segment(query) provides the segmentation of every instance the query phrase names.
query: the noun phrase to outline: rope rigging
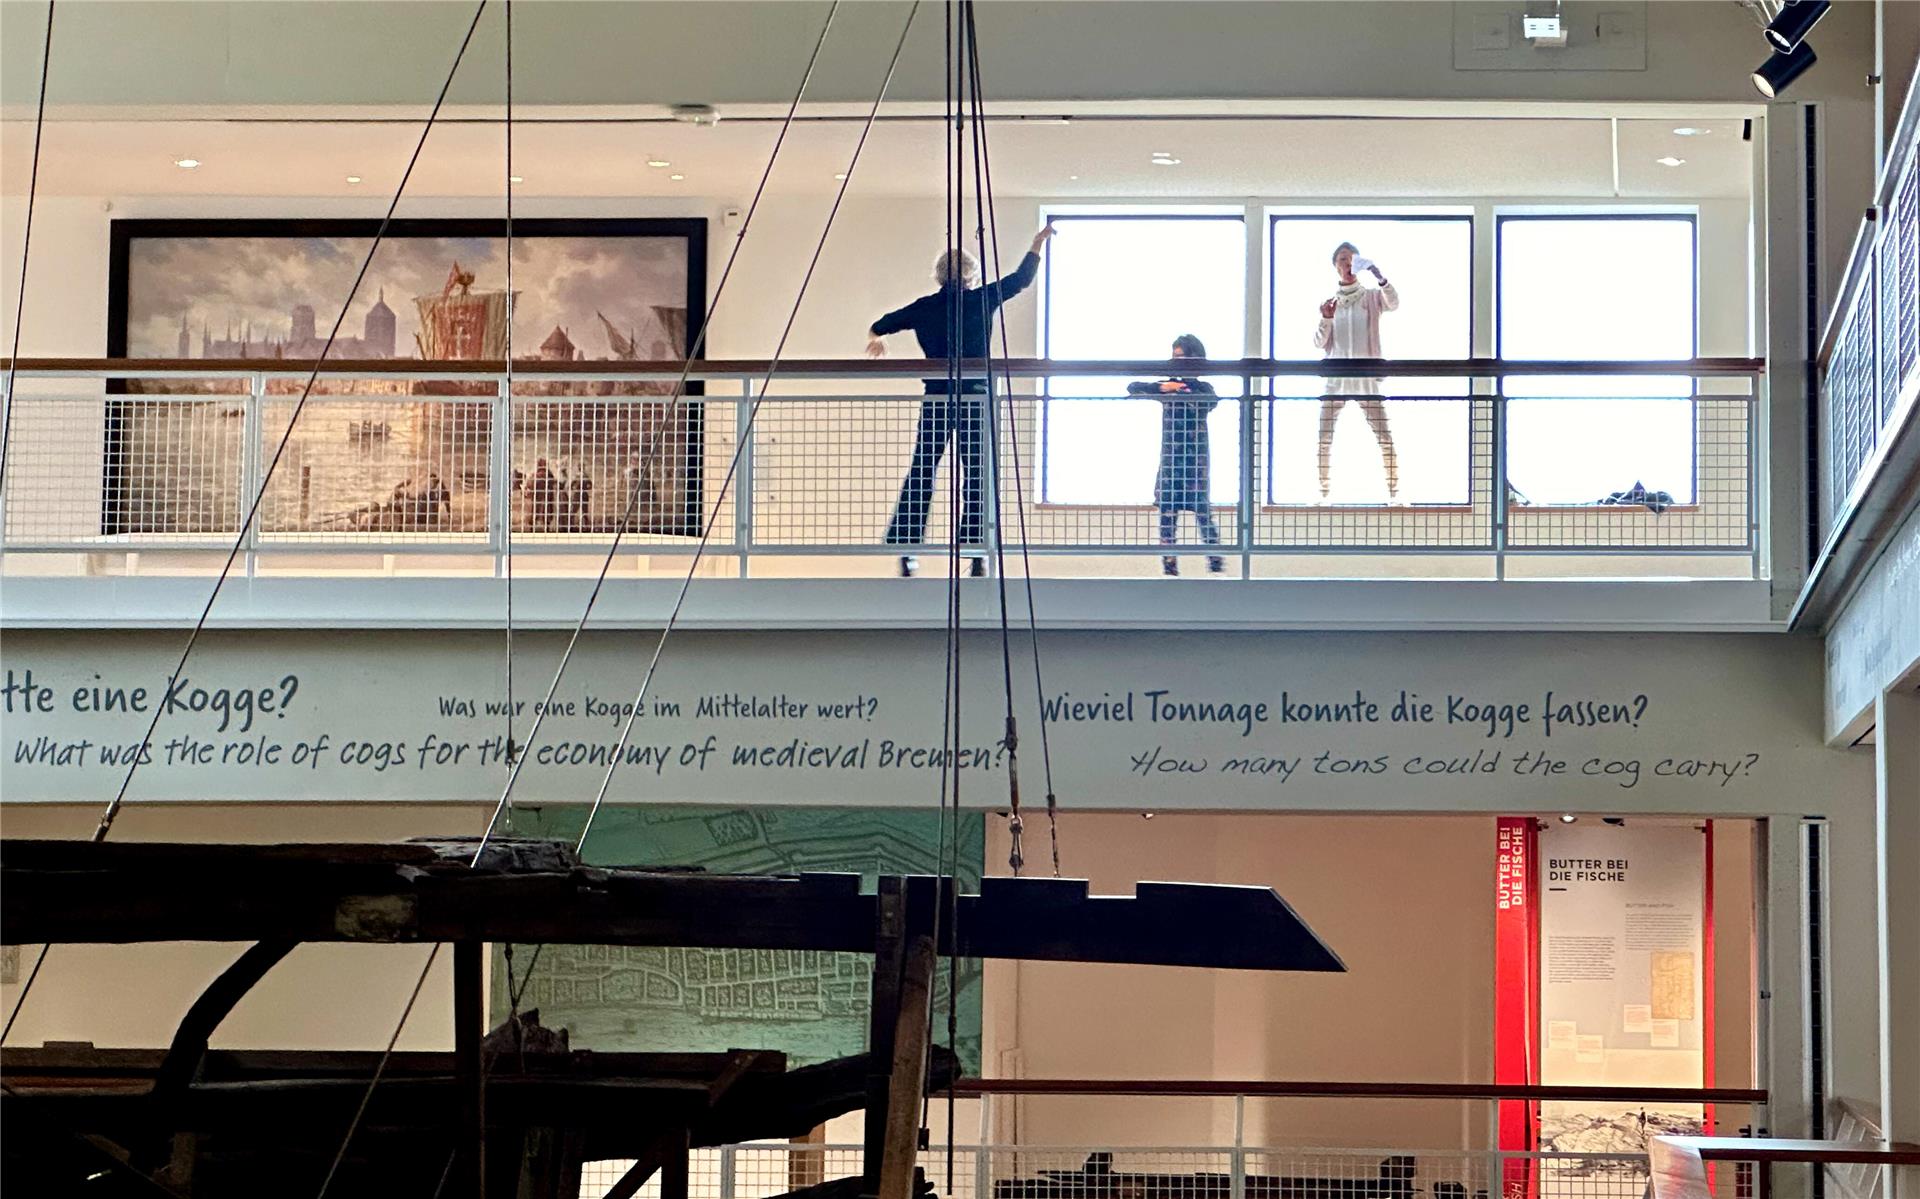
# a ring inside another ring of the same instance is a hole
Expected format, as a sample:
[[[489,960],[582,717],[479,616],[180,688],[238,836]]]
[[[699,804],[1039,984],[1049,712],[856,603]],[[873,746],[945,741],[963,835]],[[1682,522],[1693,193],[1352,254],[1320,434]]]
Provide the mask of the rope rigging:
[[[48,0],[42,67],[38,89],[27,201],[25,213],[18,296],[16,304],[13,334],[9,352],[3,411],[0,415],[0,494],[3,494],[9,457],[16,376],[28,278],[39,165],[47,95],[56,0]]]
[[[232,546],[187,637],[169,680],[181,677],[257,520],[269,486],[338,337],[340,331],[384,239],[471,42],[489,0],[480,0],[383,217],[300,393],[238,529]],[[107,840],[139,768],[151,755],[133,754],[116,793],[104,810],[90,840],[97,843]],[[45,962],[49,947],[43,947],[0,1033],[0,1043],[11,1030]],[[139,744],[150,744],[167,705],[156,705]]]

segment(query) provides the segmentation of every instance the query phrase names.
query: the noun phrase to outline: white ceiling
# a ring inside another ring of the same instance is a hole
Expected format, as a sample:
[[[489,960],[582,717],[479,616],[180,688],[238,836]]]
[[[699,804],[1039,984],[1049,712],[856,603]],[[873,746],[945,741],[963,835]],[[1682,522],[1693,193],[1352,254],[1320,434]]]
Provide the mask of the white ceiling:
[[[989,125],[988,144],[997,194],[1054,198],[1427,197],[1602,197],[1616,194],[1615,153],[1617,133],[1619,195],[1645,199],[1744,197],[1750,188],[1751,160],[1738,119],[1723,115],[1655,120],[1458,118],[1436,119],[1281,118],[1004,120]],[[45,126],[38,185],[42,195],[389,196],[419,136],[417,121],[361,122],[60,120]],[[772,120],[725,120],[710,129],[666,122],[540,122],[515,125],[515,171],[529,197],[698,197],[735,201],[751,194],[779,129]],[[414,196],[489,196],[504,188],[504,133],[498,123],[445,123],[435,128],[407,190]],[[942,126],[930,120],[901,120],[877,125],[855,170],[855,194],[932,197],[942,190]],[[812,120],[789,135],[772,187],[781,193],[807,194],[833,191],[860,133],[858,122]],[[26,192],[32,137],[30,122],[0,122],[0,190],[15,196]],[[1158,150],[1180,158],[1177,167],[1151,164]],[[173,164],[186,156],[203,163],[190,171]],[[1701,136],[1678,136],[1680,126],[1709,130]],[[1670,168],[1655,161],[1668,156],[1686,160]]]

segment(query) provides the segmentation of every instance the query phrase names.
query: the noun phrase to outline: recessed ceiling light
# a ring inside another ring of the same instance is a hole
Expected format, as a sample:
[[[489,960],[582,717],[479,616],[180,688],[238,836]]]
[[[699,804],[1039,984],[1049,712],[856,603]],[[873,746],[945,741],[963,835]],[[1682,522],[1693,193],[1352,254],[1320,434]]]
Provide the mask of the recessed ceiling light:
[[[845,181],[848,177],[846,173],[837,173],[833,176],[836,181]]]
[[[1711,133],[1711,129],[1691,126],[1683,126],[1672,129],[1675,135],[1686,137],[1701,136]]]
[[[1677,167],[1685,164],[1686,160],[1669,155],[1654,160],[1659,164],[1668,167]]]
[[[513,175],[509,177],[510,183],[517,184],[521,184],[525,182],[524,177],[517,175]]]
[[[355,185],[362,183],[363,181],[362,177],[357,175],[347,175],[345,178],[347,183]]]
[[[676,173],[669,176],[670,179],[674,181],[682,181],[686,178],[684,174]]]
[[[184,157],[174,160],[174,165],[182,169],[194,169],[202,165],[201,161],[196,158]]]
[[[670,167],[671,161],[658,158],[648,159],[646,165],[651,168],[662,169]]]
[[[1156,157],[1151,160],[1153,165],[1164,166],[1168,166],[1179,165],[1182,161],[1181,159],[1172,157]]]
[[[1569,813],[1562,814],[1559,818],[1562,823],[1569,824],[1577,822],[1578,816],[1574,814]]]

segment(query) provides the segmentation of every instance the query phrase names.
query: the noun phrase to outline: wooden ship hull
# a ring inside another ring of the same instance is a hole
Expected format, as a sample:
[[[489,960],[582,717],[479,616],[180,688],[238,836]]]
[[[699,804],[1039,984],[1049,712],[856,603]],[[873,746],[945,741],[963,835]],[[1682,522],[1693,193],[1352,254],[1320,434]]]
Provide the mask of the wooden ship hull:
[[[1271,889],[1141,882],[1132,897],[1094,896],[1080,880],[988,878],[976,894],[956,894],[949,878],[885,876],[867,893],[857,875],[740,876],[587,866],[559,843],[496,839],[477,855],[474,840],[271,846],[0,840],[0,939],[11,944],[209,940],[252,944],[191,1006],[165,1050],[103,1050],[75,1044],[0,1051],[6,1136],[0,1155],[0,1185],[21,1194],[182,1195],[219,1199],[320,1192],[343,1195],[575,1197],[583,1162],[617,1158],[637,1163],[608,1195],[629,1196],[658,1172],[662,1199],[685,1199],[691,1148],[802,1134],[842,1113],[865,1110],[865,1174],[806,1188],[806,1199],[911,1199],[927,1189],[915,1171],[922,1096],[948,1085],[957,1065],[928,1035],[935,963],[944,955],[1279,970],[1342,971],[1342,963]],[[781,1053],[634,1054],[577,1052],[529,1011],[484,1036],[483,952],[490,942],[836,950],[874,953],[867,1053],[790,1071]],[[454,968],[456,1048],[450,1053],[371,1054],[209,1051],[208,1042],[232,1007],[299,943],[450,943]]]

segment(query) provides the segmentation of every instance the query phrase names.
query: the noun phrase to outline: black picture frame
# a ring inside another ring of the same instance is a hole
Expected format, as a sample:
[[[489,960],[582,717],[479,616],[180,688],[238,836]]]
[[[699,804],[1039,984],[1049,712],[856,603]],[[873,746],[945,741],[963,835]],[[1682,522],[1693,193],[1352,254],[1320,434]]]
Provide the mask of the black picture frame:
[[[410,218],[385,221],[356,218],[155,218],[117,219],[110,221],[106,356],[125,360],[128,349],[132,258],[137,242],[156,239],[329,238],[393,241],[414,238],[507,238],[508,222],[503,218]],[[680,238],[686,243],[685,346],[689,357],[699,357],[707,314],[708,221],[704,218],[587,217],[583,218],[515,218],[511,224],[514,243],[540,238]],[[125,405],[109,402],[106,413],[102,475],[102,534],[148,531],[134,526],[119,499],[128,469]],[[683,472],[684,498],[673,527],[649,530],[687,536],[699,535],[704,505],[704,403],[686,405]],[[125,394],[131,390],[124,379],[108,380],[108,394]],[[683,389],[686,397],[704,396],[703,385],[690,380]],[[515,359],[533,358],[532,346],[516,349]],[[331,328],[333,313],[326,313],[323,328]]]

